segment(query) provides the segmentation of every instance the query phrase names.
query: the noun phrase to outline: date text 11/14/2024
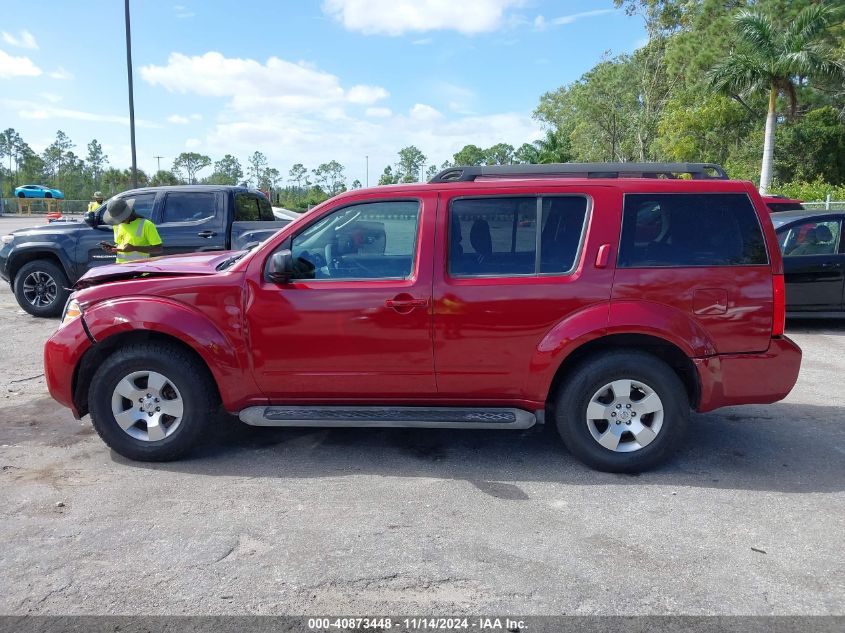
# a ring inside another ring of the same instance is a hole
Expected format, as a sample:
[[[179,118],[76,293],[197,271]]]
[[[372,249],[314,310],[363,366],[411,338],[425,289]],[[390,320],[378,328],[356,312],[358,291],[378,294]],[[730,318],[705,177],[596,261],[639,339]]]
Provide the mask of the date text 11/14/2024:
[[[326,617],[322,618],[309,618],[307,627],[311,630],[360,630],[364,629],[409,631],[424,630],[497,630],[518,632],[525,630],[525,624],[522,620],[506,618],[488,617],[469,618],[465,617],[416,617],[400,618],[378,617]]]

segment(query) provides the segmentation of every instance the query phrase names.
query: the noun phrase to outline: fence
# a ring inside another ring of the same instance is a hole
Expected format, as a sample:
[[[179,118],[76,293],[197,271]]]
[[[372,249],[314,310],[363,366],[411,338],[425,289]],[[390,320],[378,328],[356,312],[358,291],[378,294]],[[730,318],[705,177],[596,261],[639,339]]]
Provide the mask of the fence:
[[[836,201],[828,199],[821,202],[806,202],[802,203],[805,208],[812,210],[840,210],[845,209],[845,201]]]
[[[7,215],[40,215],[57,212],[67,215],[75,214],[76,215],[86,213],[90,200],[43,199],[25,198],[5,198],[0,200],[0,213]]]

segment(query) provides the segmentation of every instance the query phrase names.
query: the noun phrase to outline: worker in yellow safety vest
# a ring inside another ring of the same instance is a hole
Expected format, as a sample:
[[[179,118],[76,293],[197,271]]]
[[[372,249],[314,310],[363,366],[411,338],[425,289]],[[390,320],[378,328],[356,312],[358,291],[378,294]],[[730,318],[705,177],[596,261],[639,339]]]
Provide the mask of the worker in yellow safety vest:
[[[102,205],[104,200],[103,195],[100,191],[96,191],[94,195],[94,201],[89,202],[87,210],[89,211],[93,211],[97,209]]]
[[[106,252],[115,253],[117,263],[124,263],[146,259],[163,252],[162,241],[156,228],[152,221],[139,216],[134,211],[134,199],[113,198],[109,202],[103,217],[104,222],[113,226],[115,245],[104,242],[99,243]]]

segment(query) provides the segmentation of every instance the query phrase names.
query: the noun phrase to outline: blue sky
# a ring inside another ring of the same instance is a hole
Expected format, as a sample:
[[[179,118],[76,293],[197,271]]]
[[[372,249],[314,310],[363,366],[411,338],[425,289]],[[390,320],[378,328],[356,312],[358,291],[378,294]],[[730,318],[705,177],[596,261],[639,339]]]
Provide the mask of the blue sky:
[[[613,8],[613,0],[239,0],[131,0],[138,165],[152,174],[159,154],[164,168],[182,151],[199,151],[216,160],[229,152],[244,161],[255,150],[263,151],[283,174],[297,161],[311,168],[335,158],[346,166],[347,178],[365,180],[365,155],[369,155],[371,185],[404,145],[415,144],[438,166],[468,142],[484,147],[503,140],[517,146],[543,134],[531,115],[542,93],[577,79],[604,55],[629,52],[644,43],[643,21]],[[13,126],[36,151],[41,151],[62,128],[76,144],[80,156],[91,137],[103,143],[112,165],[124,167],[130,164],[123,11],[123,1],[5,0],[0,33],[0,130]]]

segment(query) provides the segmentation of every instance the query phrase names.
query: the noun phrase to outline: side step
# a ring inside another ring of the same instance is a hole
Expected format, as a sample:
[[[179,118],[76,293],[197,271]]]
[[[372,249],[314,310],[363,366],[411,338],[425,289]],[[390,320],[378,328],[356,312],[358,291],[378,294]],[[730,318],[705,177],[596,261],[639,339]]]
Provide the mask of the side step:
[[[238,416],[244,423],[255,426],[280,427],[376,427],[478,429],[528,429],[537,422],[537,415],[524,410],[512,408],[417,407],[369,407],[347,406],[260,406],[243,409]]]

